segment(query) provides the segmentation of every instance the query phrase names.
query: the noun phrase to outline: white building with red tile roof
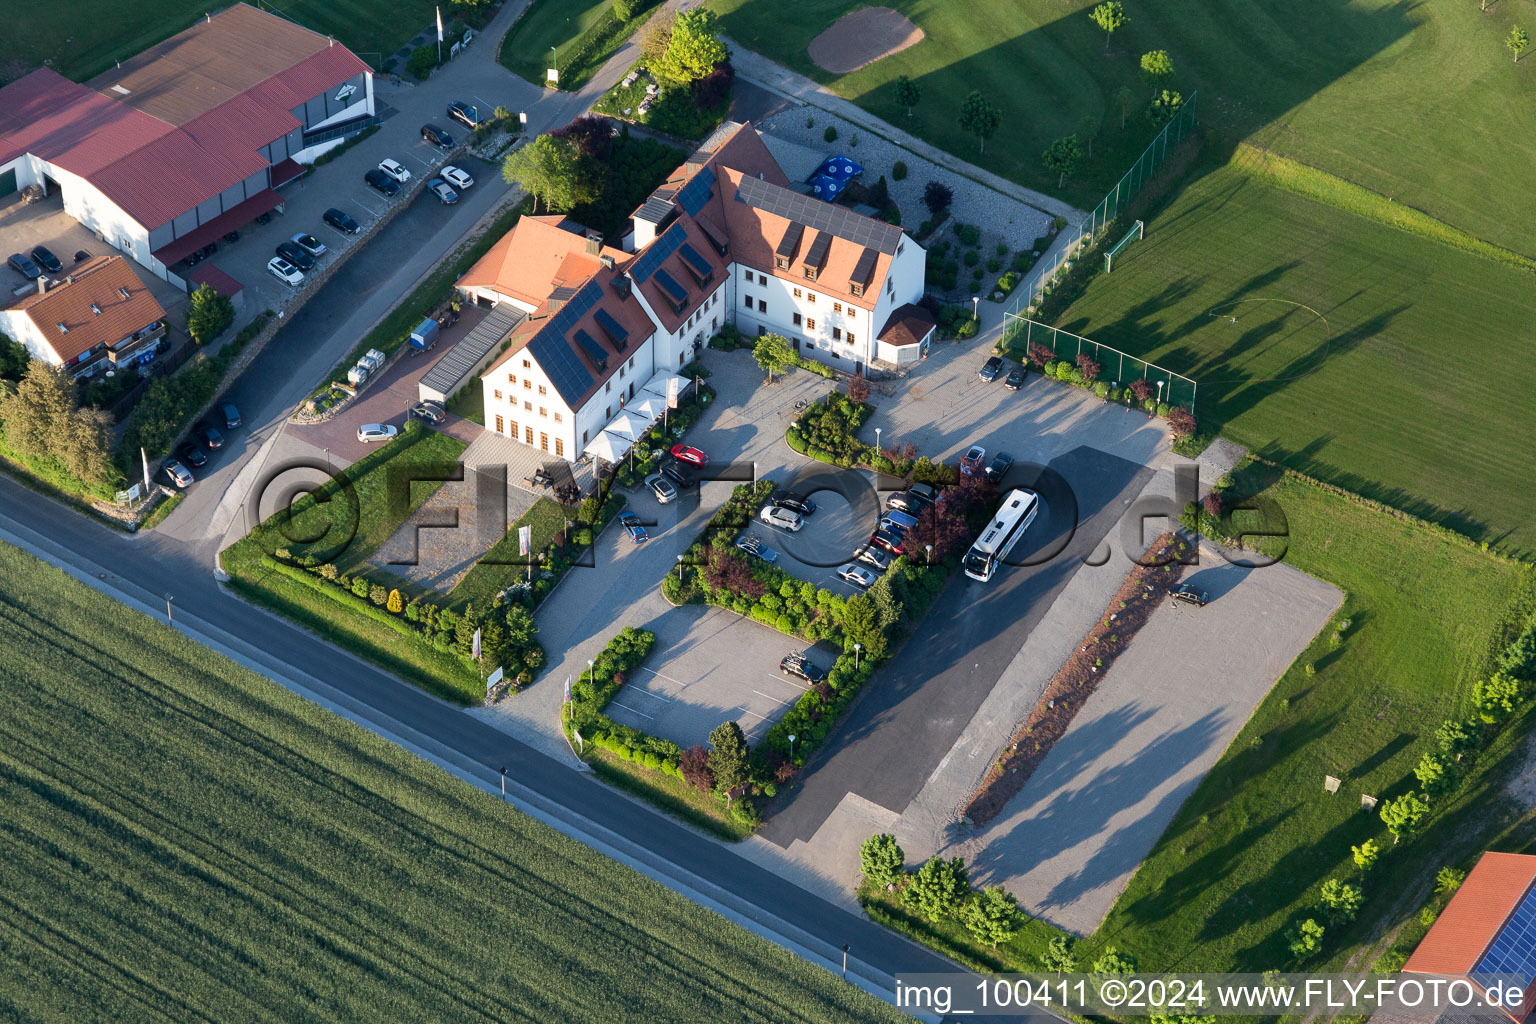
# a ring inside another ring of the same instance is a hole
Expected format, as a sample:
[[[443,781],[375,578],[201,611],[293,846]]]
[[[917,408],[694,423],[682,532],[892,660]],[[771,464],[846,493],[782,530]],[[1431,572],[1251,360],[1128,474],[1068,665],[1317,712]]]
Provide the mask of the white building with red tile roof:
[[[277,188],[299,176],[305,163],[374,122],[373,76],[367,65],[336,41],[243,3],[230,6],[85,84],[73,82],[44,67],[0,89],[0,195],[35,184],[61,196],[67,213],[159,277],[185,287],[186,282],[171,269],[182,258],[283,203]]]
[[[611,249],[557,217],[525,218],[457,283],[461,294],[485,305],[510,304],[526,315],[506,340],[505,351],[482,374],[486,428],[572,461],[591,450],[612,450],[598,438],[620,411],[645,400],[647,384],[677,373],[726,322],[748,335],[781,334],[802,354],[854,374],[879,364],[904,364],[925,357],[934,333],[934,318],[918,304],[924,289],[925,251],[900,228],[794,191],[755,130],[737,124],[717,133],[635,211],[632,218],[632,253]]]
[[[164,310],[121,255],[101,256],[75,266],[59,284],[51,285],[46,277],[40,283],[43,289],[0,311],[0,331],[23,345],[32,358],[66,368],[75,376],[87,376],[109,369],[122,369],[152,357],[155,347],[166,334]]]

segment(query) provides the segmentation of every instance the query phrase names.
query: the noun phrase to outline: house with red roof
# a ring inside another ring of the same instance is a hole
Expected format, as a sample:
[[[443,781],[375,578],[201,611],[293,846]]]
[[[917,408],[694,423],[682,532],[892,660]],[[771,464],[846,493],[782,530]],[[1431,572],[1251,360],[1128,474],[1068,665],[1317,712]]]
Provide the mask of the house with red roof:
[[[660,417],[669,381],[726,322],[748,335],[782,334],[798,352],[850,373],[925,358],[935,332],[934,317],[922,306],[926,252],[900,228],[795,190],[754,129],[730,123],[717,132],[632,214],[628,250],[615,248],[559,217],[525,217],[456,284],[465,298],[516,316],[499,356],[481,373],[486,428],[571,461],[590,455],[610,461],[634,442],[637,429]]]
[[[75,377],[89,376],[110,369],[123,369],[153,360],[159,341],[166,336],[165,312],[123,257],[114,254],[91,259],[72,268],[68,275],[56,284],[43,277],[39,290],[0,312],[0,331],[23,345],[31,357],[68,370]]]
[[[200,20],[195,25],[85,83],[76,83],[44,67],[0,88],[0,195],[34,185],[63,198],[64,211],[155,275],[185,288],[188,281],[174,266],[188,255],[284,203],[278,189],[303,174],[303,165],[376,121],[371,69],[335,40],[241,2]]]

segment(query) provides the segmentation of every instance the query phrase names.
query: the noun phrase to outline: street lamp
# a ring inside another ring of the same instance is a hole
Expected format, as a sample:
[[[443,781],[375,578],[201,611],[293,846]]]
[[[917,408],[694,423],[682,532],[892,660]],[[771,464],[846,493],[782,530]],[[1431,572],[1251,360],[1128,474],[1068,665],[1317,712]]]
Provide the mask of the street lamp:
[[[1162,391],[1164,384],[1163,380],[1157,382],[1158,392],[1158,406],[1162,405],[1161,400]],[[1149,416],[1155,416],[1156,412],[1155,408]]]
[[[790,761],[793,762],[793,746],[796,739],[796,734],[792,733],[788,735],[788,737],[790,748]]]
[[[595,661],[592,659],[588,659],[589,671],[589,683],[593,683],[595,686]]]
[[[842,971],[842,977],[846,982],[848,955],[851,948],[851,944],[844,944],[842,947],[843,958]]]
[[[932,558],[932,554],[933,544],[926,544],[925,546],[927,554],[927,561],[931,566]]]
[[[859,657],[862,645],[856,642],[854,645],[856,658],[856,672],[859,667]]]
[[[500,768],[501,784],[501,794],[505,802],[506,799],[506,778],[507,770],[505,766]]]
[[[684,556],[681,554],[676,555],[678,571],[678,577],[680,584],[682,581],[682,569]]]
[[[972,297],[973,305],[973,320],[979,320],[979,294]]]
[[[173,625],[172,606],[173,597],[169,592],[165,596],[167,611],[167,619],[169,625]]]
[[[877,427],[876,426],[875,431],[877,438],[877,449],[883,453],[880,440],[881,436],[881,428]]]

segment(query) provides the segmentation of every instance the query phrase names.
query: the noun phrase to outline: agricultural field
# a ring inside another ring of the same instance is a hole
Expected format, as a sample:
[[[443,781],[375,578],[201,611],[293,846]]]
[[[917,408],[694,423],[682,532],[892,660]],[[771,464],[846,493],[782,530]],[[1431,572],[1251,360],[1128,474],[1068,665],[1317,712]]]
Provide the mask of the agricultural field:
[[[301,1021],[538,1019],[568,1021],[894,1021],[906,1019],[885,1004],[400,750],[9,547],[0,547],[0,576],[8,580],[0,624],[0,692],[8,709],[0,728],[0,783],[7,795],[0,845],[0,1017],[40,1021],[133,1020]]]
[[[1057,177],[1041,167],[1041,153],[1053,139],[1072,133],[1096,135],[1092,151],[1061,192],[1087,209],[1117,180],[1154,133],[1141,114],[1152,91],[1139,77],[1140,54],[1165,49],[1176,67],[1168,87],[1188,95],[1198,90],[1201,121],[1230,142],[1245,138],[1376,190],[1505,247],[1536,255],[1526,224],[1536,201],[1521,184],[1536,158],[1536,107],[1528,99],[1536,61],[1513,62],[1502,41],[1522,9],[1472,3],[1411,5],[1385,0],[1340,5],[1326,0],[1262,0],[1239,4],[1186,0],[1157,4],[1124,0],[1127,23],[1108,40],[1087,15],[1097,0],[998,0],[979,18],[972,3],[891,2],[927,35],[919,44],[846,75],[824,73],[806,56],[810,40],[860,4],[847,0],[803,0],[787,20],[776,5],[755,0],[711,0],[732,40],[793,68],[928,141],[1029,186],[1056,194]],[[961,101],[976,88],[1000,107],[1003,125],[982,152],[956,122]],[[892,82],[908,75],[923,93],[912,117],[896,102]],[[1122,131],[1121,87],[1129,91],[1127,126]],[[1101,127],[1085,134],[1087,117]]]
[[[17,5],[7,11],[7,31],[0,43],[0,84],[22,75],[48,61],[53,69],[78,82],[108,69],[114,60],[130,56],[181,31],[214,7],[185,0],[143,0],[134,4],[108,0],[87,0],[66,5]],[[434,4],[428,0],[296,0],[278,5],[285,16],[313,30],[334,37],[375,67],[434,20]]]
[[[1528,496],[1536,486],[1536,433],[1527,406],[1536,375],[1521,328],[1536,316],[1531,272],[1480,257],[1276,187],[1238,163],[1197,176],[1147,226],[1146,237],[1117,255],[1112,275],[1099,274],[1056,321],[1058,326],[1166,365],[1199,381],[1197,413],[1204,427],[1300,470],[1515,552],[1536,552],[1536,526],[1527,514]]]

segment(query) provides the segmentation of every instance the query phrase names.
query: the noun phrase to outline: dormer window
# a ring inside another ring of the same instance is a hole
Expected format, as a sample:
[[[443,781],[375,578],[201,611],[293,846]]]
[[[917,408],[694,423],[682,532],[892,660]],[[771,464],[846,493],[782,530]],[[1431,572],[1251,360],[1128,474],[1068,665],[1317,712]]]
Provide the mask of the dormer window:
[[[858,297],[862,296],[864,293],[864,284],[854,281],[850,283],[850,291],[853,296]]]
[[[813,281],[817,279],[817,268],[809,265],[804,267],[804,275],[806,279]]]
[[[61,334],[66,334],[69,332],[69,328],[64,322],[60,321],[55,325]]]
[[[96,302],[91,303],[89,308],[93,314],[99,316],[101,313],[101,309]]]
[[[775,256],[775,265],[778,270],[789,270],[789,261],[786,257],[780,256]]]
[[[118,290],[119,295],[125,300],[129,299],[131,297],[127,287],[119,287]]]

